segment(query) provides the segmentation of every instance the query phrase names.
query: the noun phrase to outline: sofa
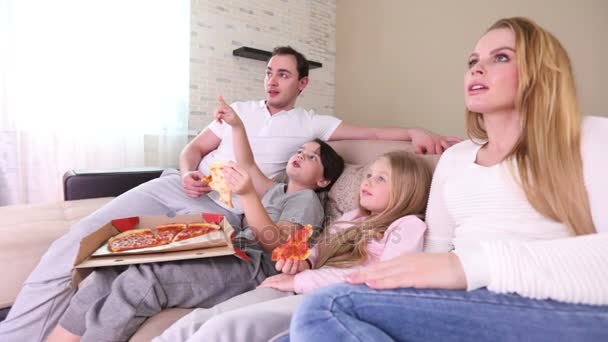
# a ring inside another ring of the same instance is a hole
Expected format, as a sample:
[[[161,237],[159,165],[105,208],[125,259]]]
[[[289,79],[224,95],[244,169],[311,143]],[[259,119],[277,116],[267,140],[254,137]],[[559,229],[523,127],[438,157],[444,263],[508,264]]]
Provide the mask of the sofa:
[[[115,196],[135,186],[160,175],[162,169],[142,169],[138,170],[102,171],[68,171],[64,177],[64,201],[54,203],[35,205],[17,205],[0,207],[1,222],[0,227],[0,262],[3,266],[3,279],[0,283],[0,320],[5,317],[23,282],[51,243],[68,230],[71,225],[111,200]],[[332,219],[356,207],[356,194],[367,165],[381,154],[396,150],[405,150],[413,152],[413,147],[409,142],[395,141],[357,140],[353,141],[336,141],[330,143],[346,161],[346,166],[343,174],[330,190],[326,204],[326,213]],[[130,341],[148,341],[159,334],[173,322],[188,313],[191,309],[172,308],[166,310],[147,320]],[[421,161],[428,163],[433,169],[438,160],[439,155],[421,155]]]

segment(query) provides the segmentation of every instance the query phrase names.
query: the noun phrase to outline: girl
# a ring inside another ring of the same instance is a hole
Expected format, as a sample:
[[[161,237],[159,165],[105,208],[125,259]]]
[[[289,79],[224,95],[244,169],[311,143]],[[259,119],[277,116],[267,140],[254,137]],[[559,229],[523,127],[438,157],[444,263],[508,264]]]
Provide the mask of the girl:
[[[342,158],[328,145],[318,140],[304,144],[289,161],[287,166],[288,184],[274,183],[263,174],[254,161],[243,124],[237,114],[220,98],[220,107],[215,117],[232,125],[235,154],[238,165],[234,164],[224,172],[232,191],[239,195],[245,212],[246,228],[237,234],[235,244],[246,252],[253,260],[247,261],[231,256],[148,264],[132,265],[125,270],[108,267],[99,269],[94,272],[92,281],[75,295],[48,341],[77,341],[81,339],[95,341],[126,341],[147,318],[169,307],[200,307],[211,306],[256,287],[268,276],[276,274],[269,253],[291,233],[307,223],[320,228],[324,217],[322,207],[315,190],[327,190],[340,175],[344,164]]]
[[[330,340],[335,341],[518,340],[608,340],[608,247],[608,212],[604,209],[608,201],[607,162],[605,148],[608,144],[608,119],[581,116],[577,101],[573,74],[567,53],[555,37],[527,18],[500,19],[481,37],[469,59],[465,80],[467,130],[473,139],[454,146],[443,155],[435,171],[428,209],[429,234],[425,250],[438,253],[405,253],[393,260],[376,264],[349,277],[353,284],[365,283],[370,287],[346,285],[329,288],[310,297],[301,306],[291,323],[290,338],[294,341]]]
[[[201,340],[220,341],[267,341],[275,335],[287,330],[292,314],[302,300],[302,296],[291,296],[256,304],[256,300],[267,300],[273,296],[283,297],[289,294],[278,292],[269,292],[267,288],[303,294],[310,293],[321,287],[343,282],[344,277],[360,267],[391,259],[404,251],[421,251],[426,224],[420,219],[425,211],[432,174],[427,164],[416,156],[403,151],[387,153],[372,164],[366,177],[360,185],[359,198],[359,209],[345,214],[323,233],[319,242],[313,249],[309,259],[301,262],[279,261],[276,266],[284,273],[266,279],[257,290],[242,295],[208,310],[196,310],[170,327],[157,341]],[[254,304],[243,308],[243,303]]]

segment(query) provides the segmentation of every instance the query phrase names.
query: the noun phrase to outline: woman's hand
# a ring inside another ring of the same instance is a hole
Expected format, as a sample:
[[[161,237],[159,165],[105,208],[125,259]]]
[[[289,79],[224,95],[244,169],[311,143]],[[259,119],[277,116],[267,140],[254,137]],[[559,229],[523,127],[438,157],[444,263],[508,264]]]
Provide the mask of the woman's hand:
[[[364,268],[351,274],[346,278],[347,282],[354,284],[359,284],[366,283],[370,288],[380,289],[399,288],[404,287],[446,289],[466,289],[466,277],[463,268],[457,255],[453,253],[404,253],[392,259],[374,264]]]
[[[255,193],[255,189],[252,181],[249,175],[241,168],[237,164],[233,162],[229,162],[223,170],[227,184],[233,192],[239,195],[244,195],[248,194]]]
[[[283,291],[294,292],[294,281],[295,275],[283,274],[277,274],[279,275],[272,276],[265,279],[258,287],[261,288],[265,287],[274,288]]]
[[[296,261],[288,259],[281,259],[276,262],[275,266],[276,270],[282,272],[283,274],[287,274],[294,275],[305,270],[311,269],[309,263],[305,260],[296,260]]]
[[[214,116],[218,122],[225,122],[229,125],[235,127],[243,127],[242,121],[238,115],[225,101],[222,96],[218,96],[217,101],[218,99],[218,106],[214,112]]]

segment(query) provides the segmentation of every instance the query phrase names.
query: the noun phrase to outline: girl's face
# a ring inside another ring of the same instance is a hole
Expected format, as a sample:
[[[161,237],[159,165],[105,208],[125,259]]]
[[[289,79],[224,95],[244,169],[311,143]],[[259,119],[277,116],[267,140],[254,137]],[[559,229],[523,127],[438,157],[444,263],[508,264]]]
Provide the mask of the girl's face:
[[[468,61],[468,68],[464,76],[465,99],[466,107],[473,112],[485,114],[514,111],[518,87],[518,70],[515,47],[515,34],[508,28],[490,30],[478,42]]]
[[[386,209],[390,200],[391,184],[391,169],[389,161],[387,158],[380,158],[373,163],[361,184],[360,189],[360,206],[374,214],[380,213]]]
[[[310,189],[315,189],[324,187],[326,182],[323,175],[324,169],[320,155],[320,145],[315,142],[309,142],[302,145],[297,151],[289,160],[286,169],[287,174],[289,178]]]

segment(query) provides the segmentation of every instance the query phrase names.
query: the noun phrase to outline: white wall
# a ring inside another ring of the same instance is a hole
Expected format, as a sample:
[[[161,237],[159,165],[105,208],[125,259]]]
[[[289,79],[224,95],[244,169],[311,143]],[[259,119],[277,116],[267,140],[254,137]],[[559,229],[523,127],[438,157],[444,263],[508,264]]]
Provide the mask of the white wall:
[[[322,68],[310,70],[311,82],[298,101],[298,105],[315,110],[321,113],[334,114],[335,74],[335,0],[259,0],[255,1],[239,0],[226,1],[204,0],[193,0],[191,11],[191,77],[190,114],[189,127],[191,136],[202,130],[211,120],[211,115],[216,105],[216,96],[222,94],[227,101],[264,99],[263,82],[266,62],[232,56],[232,51],[242,45],[269,51],[280,45],[290,45],[302,53],[310,60],[322,62]]]
[[[608,2],[604,0],[511,0],[507,1],[449,0],[337,0],[336,114],[352,123],[409,126],[422,126],[445,134],[462,135],[464,130],[463,74],[466,68],[467,57],[477,40],[490,25],[501,17],[520,16],[529,17],[556,35],[569,52],[575,71],[583,113],[608,115]]]

